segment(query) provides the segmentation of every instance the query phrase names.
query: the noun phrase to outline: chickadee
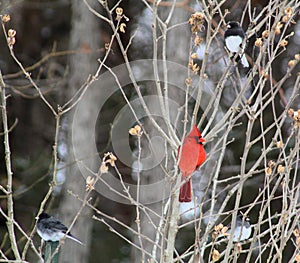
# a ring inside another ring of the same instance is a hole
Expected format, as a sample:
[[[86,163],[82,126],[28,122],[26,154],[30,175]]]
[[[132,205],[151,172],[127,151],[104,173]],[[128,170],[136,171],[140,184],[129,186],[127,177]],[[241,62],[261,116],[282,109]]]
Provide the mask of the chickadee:
[[[243,41],[245,37],[245,34],[242,28],[239,24],[239,23],[235,21],[230,21],[227,26],[227,30],[225,31],[224,38],[225,44],[228,50],[234,54],[239,53],[239,59],[240,59],[243,66],[244,67],[249,67],[249,64],[246,57],[244,53],[245,46],[245,42],[243,46]]]
[[[53,242],[61,240],[64,236],[73,240],[77,242],[82,245],[84,244],[70,233],[70,232],[66,235],[68,228],[56,218],[47,214],[47,213],[43,212],[38,216],[37,227],[37,232],[42,239],[46,241],[51,241]]]
[[[243,215],[239,214],[238,213],[233,236],[233,242],[239,242],[244,241],[250,238],[252,231],[250,221],[248,217],[245,217],[244,221],[243,219]]]

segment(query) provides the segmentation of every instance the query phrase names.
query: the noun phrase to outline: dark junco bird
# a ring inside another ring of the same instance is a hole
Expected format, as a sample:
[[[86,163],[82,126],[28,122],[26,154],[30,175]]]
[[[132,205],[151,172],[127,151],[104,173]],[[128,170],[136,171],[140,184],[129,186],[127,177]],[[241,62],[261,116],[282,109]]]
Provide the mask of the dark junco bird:
[[[64,236],[73,240],[77,242],[82,245],[83,243],[71,234],[70,232],[66,235],[68,228],[56,218],[47,214],[47,213],[44,212],[39,215],[37,223],[37,231],[39,235],[43,240],[47,241],[51,241],[53,242],[61,240]]]
[[[244,241],[250,238],[252,231],[250,221],[248,217],[245,217],[243,220],[243,216],[242,214],[238,214],[235,226],[233,238],[233,242],[239,242]]]
[[[239,23],[235,21],[232,21],[228,23],[227,28],[224,35],[225,44],[228,50],[234,54],[239,53],[239,59],[240,59],[243,66],[244,67],[249,67],[249,64],[246,57],[244,53],[245,46],[245,42],[243,46],[243,41],[245,37],[245,34],[242,28],[239,24]]]

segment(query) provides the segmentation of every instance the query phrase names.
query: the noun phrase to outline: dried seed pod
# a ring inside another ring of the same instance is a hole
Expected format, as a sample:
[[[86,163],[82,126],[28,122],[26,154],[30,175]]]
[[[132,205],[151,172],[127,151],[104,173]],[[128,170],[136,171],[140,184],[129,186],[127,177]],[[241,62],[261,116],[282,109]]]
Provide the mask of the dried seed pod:
[[[267,175],[271,175],[272,173],[272,168],[268,167],[266,168],[265,169],[265,174]]]
[[[282,148],[283,146],[283,142],[281,141],[277,141],[276,144],[277,149],[278,148]]]
[[[285,170],[285,167],[283,165],[279,165],[277,168],[277,172],[281,174],[283,174]]]
[[[276,163],[272,160],[271,159],[268,163],[268,167],[272,168],[275,167]]]

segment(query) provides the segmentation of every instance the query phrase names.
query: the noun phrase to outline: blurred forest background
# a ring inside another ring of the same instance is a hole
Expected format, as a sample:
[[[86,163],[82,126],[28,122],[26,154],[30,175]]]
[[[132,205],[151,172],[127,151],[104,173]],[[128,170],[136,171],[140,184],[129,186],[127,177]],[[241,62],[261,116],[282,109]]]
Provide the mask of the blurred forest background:
[[[82,159],[95,177],[105,152],[114,152],[112,126],[120,111],[127,105],[126,96],[130,101],[139,98],[135,85],[129,83],[109,96],[99,111],[99,103],[104,96],[100,88],[86,92],[92,85],[102,87],[93,79],[119,65],[140,59],[157,59],[172,61],[189,68],[185,74],[178,72],[178,82],[183,87],[190,86],[195,98],[199,88],[211,90],[214,98],[205,114],[205,107],[197,106],[197,98],[187,102],[189,109],[182,107],[190,116],[196,111],[196,120],[207,141],[206,149],[209,155],[205,170],[206,180],[195,175],[194,192],[200,203],[179,207],[191,211],[199,208],[200,214],[178,217],[179,231],[176,239],[174,257],[179,262],[199,262],[212,260],[212,247],[201,253],[195,248],[208,241],[198,240],[200,233],[209,237],[214,229],[207,226],[211,215],[217,215],[214,222],[230,223],[229,213],[241,211],[247,213],[253,226],[260,226],[253,241],[236,261],[264,262],[273,257],[281,262],[293,262],[300,253],[297,235],[293,234],[299,223],[299,122],[296,112],[300,108],[299,89],[299,58],[300,46],[299,1],[235,0],[221,1],[197,1],[191,0],[171,1],[137,0],[116,1],[76,0],[13,0],[0,2],[1,15],[10,14],[10,21],[4,22],[0,39],[0,68],[5,85],[11,156],[14,219],[34,243],[30,244],[27,237],[15,226],[17,244],[21,252],[27,246],[28,251],[20,257],[29,262],[40,262],[32,246],[39,247],[40,239],[33,230],[38,212],[41,208],[58,217],[68,226],[76,219],[71,232],[84,242],[84,247],[67,240],[61,250],[61,262],[169,262],[163,248],[168,250],[167,237],[160,233],[164,227],[169,236],[170,221],[161,219],[174,214],[177,198],[170,199],[174,206],[168,207],[168,202],[157,201],[155,195],[164,189],[163,185],[150,195],[137,195],[138,204],[131,201],[117,202],[92,190],[87,198],[86,188],[89,183],[78,167]],[[119,172],[127,183],[136,185],[152,183],[169,175],[173,177],[176,150],[184,133],[180,125],[177,140],[169,128],[175,123],[156,119],[171,140],[163,140],[162,145],[167,144],[163,161],[158,167],[144,171],[135,160],[150,154],[145,140],[126,134],[131,150],[132,166],[117,157],[115,176]],[[249,38],[246,50],[253,71],[232,65],[223,46],[223,33],[229,20],[240,21]],[[0,183],[3,187],[0,192],[0,238],[1,262],[16,258],[8,233],[5,214],[9,215],[8,193],[2,190],[8,182],[4,143],[1,143]],[[160,133],[149,118],[141,117],[144,133],[152,137]],[[185,106],[186,92],[170,87],[168,97]],[[140,84],[142,96],[158,94],[158,82]],[[205,14],[204,21],[195,26],[189,17],[197,11]],[[91,156],[87,136],[95,134],[97,152]],[[10,47],[5,34],[10,28],[16,31],[15,41]],[[290,219],[286,229],[278,230],[289,213]],[[258,242],[263,249],[260,258],[253,247]],[[127,78],[129,72],[120,70],[116,78]],[[68,109],[77,100],[83,110],[75,115],[77,104]],[[260,234],[270,228],[271,220],[274,225],[274,233]],[[79,157],[73,153],[74,140],[80,150]],[[90,119],[95,114],[101,116],[94,124]],[[220,133],[221,127],[214,129],[219,121],[226,129]],[[241,177],[243,182],[241,189],[236,187]],[[151,255],[158,255],[154,261],[147,261]],[[194,40],[201,36],[199,48]],[[231,109],[235,97],[241,98]],[[154,242],[158,242],[157,251],[153,251]],[[279,239],[285,231],[287,240]],[[87,97],[83,100],[79,95],[85,92]],[[143,74],[143,69],[135,68],[136,72]],[[89,205],[83,199],[92,197]],[[211,123],[209,115],[212,111],[214,119]],[[235,196],[238,192],[240,196],[237,204]],[[30,73],[30,78],[24,75],[25,70]],[[281,32],[272,36],[277,28]],[[294,211],[288,210],[292,202]],[[235,113],[225,118],[230,111]],[[140,179],[138,170],[143,170]],[[161,79],[162,86],[167,79]],[[204,45],[209,42],[209,50]],[[217,108],[223,112],[213,112]],[[163,92],[168,88],[160,87]],[[230,257],[224,252],[223,257]]]

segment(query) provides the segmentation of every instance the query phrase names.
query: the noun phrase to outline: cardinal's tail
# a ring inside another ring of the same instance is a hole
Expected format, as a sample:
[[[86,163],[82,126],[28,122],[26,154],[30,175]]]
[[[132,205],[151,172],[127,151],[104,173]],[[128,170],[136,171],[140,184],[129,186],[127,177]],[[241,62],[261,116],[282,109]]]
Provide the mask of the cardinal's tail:
[[[182,176],[182,181],[185,181],[187,182],[180,187],[179,202],[191,202],[192,200],[192,190],[191,181],[189,178],[187,181],[186,180],[186,177]]]

